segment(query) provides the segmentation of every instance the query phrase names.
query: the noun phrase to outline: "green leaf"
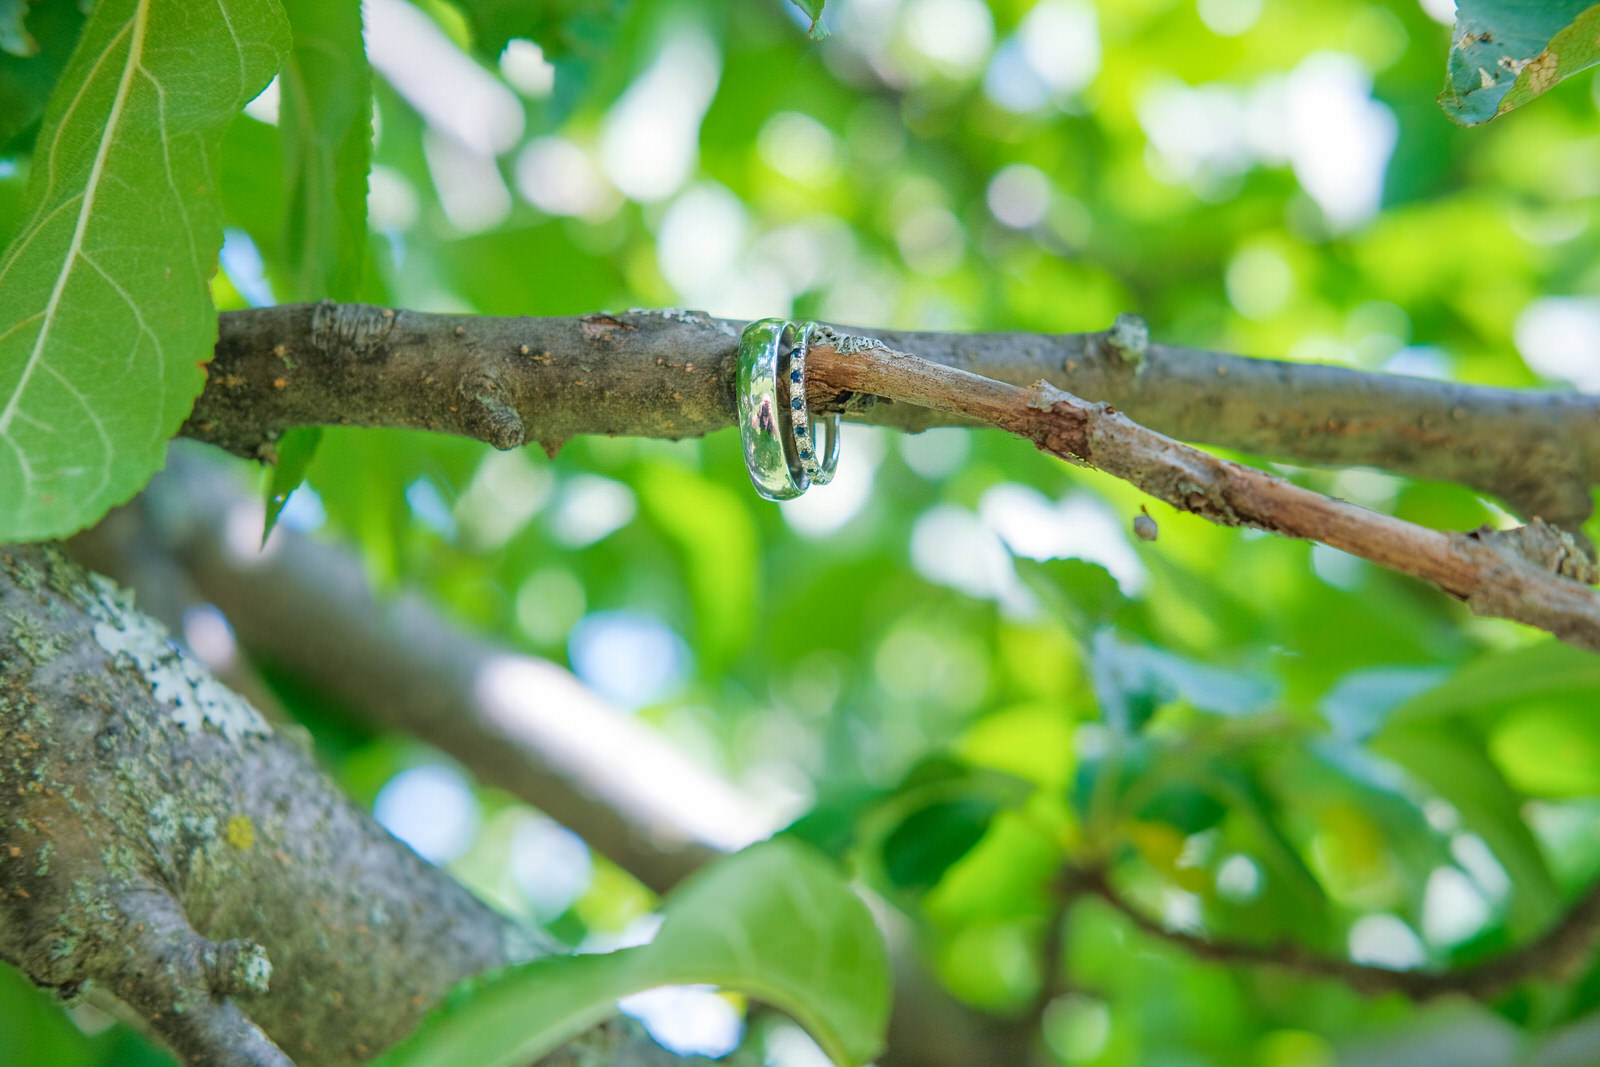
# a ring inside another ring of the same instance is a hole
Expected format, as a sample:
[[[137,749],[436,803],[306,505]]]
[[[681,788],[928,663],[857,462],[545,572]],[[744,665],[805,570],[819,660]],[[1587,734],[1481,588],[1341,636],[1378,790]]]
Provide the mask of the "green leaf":
[[[1532,703],[1509,712],[1496,722],[1489,738],[1489,747],[1498,765],[1504,770],[1508,779],[1527,793],[1543,797],[1580,797],[1600,794],[1600,726],[1595,717],[1595,701],[1592,695],[1581,703],[1560,701]]]
[[[812,20],[808,35],[814,40],[823,40],[829,36],[829,30],[822,24],[821,19],[826,0],[792,0],[792,2]]]
[[[1226,815],[1226,807],[1205,788],[1179,784],[1162,789],[1137,811],[1136,815],[1143,820],[1162,822],[1188,835],[1200,833],[1216,825]]]
[[[973,721],[956,744],[955,750],[971,764],[1006,774],[1052,791],[1061,790],[1070,782],[1077,762],[1073,715],[1058,703],[1048,698],[997,709]]]
[[[372,151],[372,86],[370,69],[364,51],[360,5],[353,0],[284,0],[294,44],[280,75],[280,131],[288,209],[285,251],[295,280],[296,300],[358,300],[367,246],[367,183]]]
[[[922,914],[940,928],[950,930],[962,925],[1004,922],[1045,915],[1054,904],[1056,881],[1064,861],[1063,840],[1056,827],[1040,825],[1037,811],[998,813],[983,839],[948,870],[937,885],[923,898]]]
[[[18,21],[7,24],[7,2],[15,4],[17,0],[0,0],[0,149],[26,147],[15,143],[25,139],[18,136],[36,124],[81,32],[85,17],[76,0],[45,0],[14,8]],[[23,11],[28,12],[25,28],[20,18]],[[7,45],[8,39],[18,47]]]
[[[0,541],[62,536],[86,525],[132,495],[164,461],[166,442],[178,428],[200,389],[216,337],[217,320],[207,287],[222,237],[216,160],[222,132],[236,112],[268,82],[287,42],[287,28],[275,0],[104,0],[95,8],[49,102],[23,211],[29,218],[0,261]]]
[[[1376,840],[1380,827],[1382,845],[1364,841],[1361,847],[1385,848],[1411,885],[1424,885],[1433,868],[1450,862],[1447,838],[1430,825],[1417,802],[1415,791],[1403,773],[1365,747],[1325,738],[1280,754],[1269,771],[1280,805],[1301,804],[1319,812],[1319,826],[1361,835],[1370,830]],[[1332,818],[1329,813],[1348,809],[1343,816]],[[1324,873],[1349,874],[1348,870],[1329,871],[1325,866]],[[1328,867],[1340,867],[1330,860]]]
[[[554,70],[554,83],[550,93],[541,100],[535,121],[545,130],[559,127],[623,54],[618,36],[627,9],[624,0],[548,0],[534,5],[522,0],[456,0],[456,9],[464,16],[473,51],[486,63],[495,64],[512,38],[535,41]]]
[[[1045,605],[1062,619],[1074,633],[1084,636],[1112,620],[1128,604],[1116,580],[1103,565],[1076,559],[1053,559],[1041,561],[1013,554],[1012,563],[1020,579],[1038,596]]]
[[[668,898],[661,929],[650,944],[607,954],[546,958],[466,981],[408,1039],[379,1061],[383,1067],[507,1067],[531,1062],[611,1014],[618,998],[662,985],[709,984],[740,990],[787,1013],[803,1026],[835,1062],[846,1067],[865,1063],[882,1050],[889,1006],[889,973],[885,948],[868,910],[827,862],[796,841],[778,839],[758,844],[697,873]]]
[[[938,804],[969,798],[995,809],[1021,806],[1032,792],[1029,781],[1014,774],[936,751],[915,763],[894,787],[885,787],[854,782],[824,787],[813,807],[780,832],[838,859],[847,855],[865,831],[878,853],[885,852],[884,838],[907,819],[907,813]]]
[[[794,838],[836,859],[842,859],[856,843],[859,823],[864,814],[889,795],[890,791],[882,788],[857,784],[824,793],[810,809],[781,831],[781,835]]]
[[[1594,5],[1582,12],[1567,26],[1552,37],[1544,49],[1520,71],[1511,89],[1500,102],[1498,113],[1503,114],[1527,103],[1546,92],[1557,83],[1600,62],[1600,5]]]
[[[1083,759],[1079,766],[1068,795],[1073,805],[1086,820],[1102,808],[1148,821],[1162,822],[1190,835],[1215,825],[1225,815],[1226,807],[1215,795],[1215,785],[1224,781],[1237,792],[1248,784],[1234,769],[1204,750],[1183,753],[1144,737],[1128,738],[1102,756]]]
[[[229,127],[223,138],[221,165],[223,205],[225,224],[248,232],[266,262],[269,280],[275,290],[290,291],[290,281],[284,277],[283,234],[287,227],[282,191],[282,145],[277,128],[242,114]]]
[[[263,546],[271,533],[290,495],[303,481],[320,444],[323,432],[321,427],[295,427],[288,430],[276,443],[277,460],[270,472],[266,497],[266,510],[262,538]]]
[[[1480,124],[1524,104],[1567,77],[1600,62],[1600,5],[1591,6],[1587,0],[1459,0],[1448,66],[1447,84],[1438,101],[1449,117],[1464,125]]]
[[[1276,913],[1308,943],[1323,943],[1330,926],[1330,902],[1323,886],[1308,866],[1285,824],[1286,806],[1270,793],[1268,784],[1252,771],[1242,776],[1217,776],[1211,780],[1217,796],[1228,806],[1229,812],[1250,844],[1250,854],[1262,867],[1267,876],[1269,894],[1277,898]]]
[[[987,831],[994,817],[1004,807],[996,797],[979,794],[968,794],[923,807],[912,812],[890,831],[882,843],[884,869],[891,883],[898,888],[925,890],[938,883],[945,871],[975,847]]]

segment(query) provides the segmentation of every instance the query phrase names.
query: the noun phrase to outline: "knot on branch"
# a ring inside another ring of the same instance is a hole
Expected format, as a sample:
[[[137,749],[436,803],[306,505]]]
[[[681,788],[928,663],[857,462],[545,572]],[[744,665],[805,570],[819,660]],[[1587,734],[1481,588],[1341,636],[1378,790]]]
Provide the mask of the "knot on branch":
[[[201,954],[201,960],[209,988],[218,995],[265,994],[269,992],[272,966],[265,948],[254,942],[241,939],[234,939],[219,943],[206,942]]]
[[[877,338],[863,335],[842,333],[827,325],[818,325],[812,336],[812,345],[829,347],[842,356],[849,356],[865,351],[873,350],[892,351],[884,342]]]
[[[261,946],[240,939],[216,944],[192,930],[177,901],[158,888],[149,886],[129,891],[118,903],[125,930],[121,951],[103,950],[92,963],[89,974],[150,1022],[152,1028],[185,1062],[215,1064],[227,1067],[287,1067],[292,1063],[229,998],[232,994],[265,993],[272,968]]]
[[[1485,525],[1462,536],[1502,552],[1508,552],[1543,569],[1586,585],[1593,585],[1600,581],[1600,570],[1573,534],[1536,517],[1526,525],[1506,530],[1495,530]]]
[[[1159,527],[1155,519],[1149,515],[1145,507],[1141,505],[1141,513],[1133,518],[1133,529],[1137,537],[1143,542],[1155,542],[1159,536]]]
[[[312,313],[311,340],[316,349],[329,355],[347,355],[360,359],[369,358],[376,352],[394,327],[396,315],[393,309],[355,303],[340,303],[330,300],[323,300],[315,305]]]
[[[1143,367],[1149,344],[1149,328],[1142,316],[1132,313],[1120,313],[1104,336],[1105,344],[1127,364],[1137,370]]]
[[[1115,411],[1107,405],[1091,405],[1089,411],[1071,394],[1057,388],[1044,379],[1039,379],[1026,389],[1024,426],[1010,427],[1033,441],[1040,448],[1076,466],[1087,467],[1090,450],[1089,437],[1091,423],[1098,414]]]
[[[509,391],[500,372],[495,367],[481,367],[463,376],[459,388],[460,394],[469,406],[466,416],[467,427],[474,436],[502,451],[518,448],[526,442],[526,430],[520,414],[511,402]]]

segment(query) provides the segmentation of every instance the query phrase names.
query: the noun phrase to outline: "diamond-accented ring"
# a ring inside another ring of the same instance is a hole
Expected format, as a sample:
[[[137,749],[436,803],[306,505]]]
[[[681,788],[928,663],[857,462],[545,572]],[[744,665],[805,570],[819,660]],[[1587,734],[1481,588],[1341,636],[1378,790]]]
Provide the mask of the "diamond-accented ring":
[[[826,445],[819,448],[817,429],[809,417],[805,387],[805,364],[811,337],[817,325],[812,322],[793,323],[794,336],[786,368],[789,385],[792,437],[795,454],[811,485],[826,485],[833,479],[839,455],[841,416],[836,412],[827,419]]]

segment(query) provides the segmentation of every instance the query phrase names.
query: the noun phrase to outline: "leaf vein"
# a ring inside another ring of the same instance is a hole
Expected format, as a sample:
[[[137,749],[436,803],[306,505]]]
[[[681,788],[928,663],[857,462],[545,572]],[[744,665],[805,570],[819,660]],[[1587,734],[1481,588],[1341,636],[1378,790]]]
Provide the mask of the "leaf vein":
[[[132,75],[139,66],[149,11],[149,0],[140,0],[134,14],[129,52],[85,186],[71,242],[57,275],[44,311],[44,321],[15,388],[0,416],[0,431],[5,431],[13,419],[33,373],[43,362],[43,356],[61,299],[80,253],[92,214],[103,171],[131,90]],[[104,432],[96,415],[89,411],[103,437]],[[82,394],[67,382],[69,389],[82,401]],[[65,383],[65,378],[52,368],[45,368]],[[103,479],[108,475],[109,465],[103,471]]]
[[[54,378],[79,404],[84,410],[100,441],[102,452],[107,460],[100,465],[100,479],[95,487],[88,495],[91,499],[98,497],[108,484],[111,466],[110,461],[112,451],[110,438],[101,419],[83,393],[63,374],[47,364],[43,364],[45,371]],[[85,468],[64,468],[62,473],[73,474],[81,473]]]
[[[160,360],[160,366],[165,367],[165,352],[158,334],[148,325],[138,304],[116,278],[102,267],[88,252],[80,252],[80,258],[98,273],[128,307],[132,313],[141,333],[149,338]],[[137,354],[137,345],[130,349],[125,367],[130,369]]]
[[[84,195],[80,192],[68,197],[33,224],[20,241],[11,251],[10,256],[0,268],[0,282],[3,282],[13,266],[21,259],[23,254],[32,242],[48,225],[56,215],[79,202]]]
[[[54,193],[56,185],[56,164],[63,133],[69,126],[71,118],[95,82],[101,67],[113,54],[122,40],[134,27],[131,21],[115,35],[91,66],[75,94],[62,115],[55,129],[46,157],[46,171],[45,192],[40,201],[41,209]],[[33,227],[36,220],[30,219],[28,226]]]

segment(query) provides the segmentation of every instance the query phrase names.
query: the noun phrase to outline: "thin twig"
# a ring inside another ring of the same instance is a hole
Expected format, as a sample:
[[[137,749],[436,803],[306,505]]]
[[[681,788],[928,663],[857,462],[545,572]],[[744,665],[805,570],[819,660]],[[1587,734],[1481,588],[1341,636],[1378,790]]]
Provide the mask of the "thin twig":
[[[843,351],[825,345],[814,348],[809,365],[812,402],[837,402],[845,393],[866,394],[973,417],[1026,438],[1048,453],[1119,476],[1173,506],[1223,525],[1243,525],[1328,544],[1393,570],[1429,581],[1481,615],[1511,619],[1545,630],[1578,647],[1600,652],[1600,597],[1586,584],[1596,581],[1595,567],[1570,538],[1537,519],[1518,532],[1475,531],[1455,534],[1436,531],[1306,489],[1258,469],[1213,456],[1137,424],[1110,405],[1085,401],[1043,382],[1022,388],[876,346]]]
[[[1226,964],[1276,966],[1304,975],[1335,979],[1365,994],[1399,993],[1417,1001],[1455,994],[1484,1000],[1524,981],[1540,978],[1570,982],[1593,954],[1600,932],[1600,882],[1588,889],[1552,928],[1535,940],[1496,957],[1457,970],[1443,971],[1400,970],[1314,954],[1296,944],[1258,945],[1207,938],[1161,925],[1121,894],[1102,870],[1077,870],[1069,873],[1068,883],[1074,892],[1096,896],[1120,913],[1145,934],[1178,946],[1194,957]]]

